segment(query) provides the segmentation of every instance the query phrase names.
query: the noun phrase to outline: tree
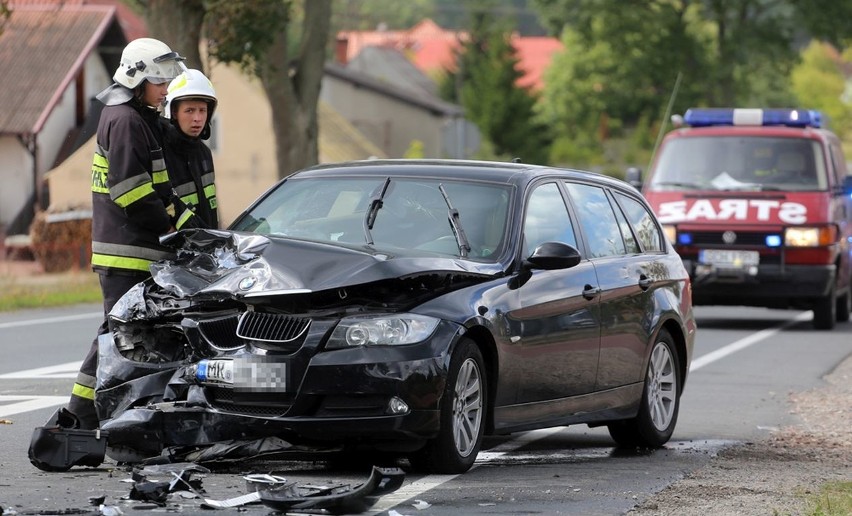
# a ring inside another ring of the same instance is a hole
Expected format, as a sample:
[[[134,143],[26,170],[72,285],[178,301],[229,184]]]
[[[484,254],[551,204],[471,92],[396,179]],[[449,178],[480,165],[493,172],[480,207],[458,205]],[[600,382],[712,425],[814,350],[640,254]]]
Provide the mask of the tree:
[[[410,0],[389,2],[388,0],[333,0],[333,25],[336,30],[376,30],[380,27],[385,27],[391,30],[407,29],[427,17],[433,16],[435,12],[435,0]]]
[[[239,64],[245,71],[259,78],[270,104],[275,139],[279,178],[283,178],[299,169],[316,164],[318,160],[318,136],[317,107],[329,36],[332,0],[271,0],[260,2],[249,0],[190,0],[186,2],[175,2],[168,0],[144,0],[143,5],[151,34],[183,52],[200,47],[194,34],[206,34],[210,56],[222,62]],[[199,23],[196,9],[203,14]]]
[[[621,137],[622,128],[636,126],[641,120],[647,126],[660,122],[679,73],[683,76],[676,98],[676,107],[686,108],[702,98],[706,83],[708,52],[695,25],[695,10],[683,9],[675,2],[602,2],[598,0],[571,3],[572,23],[561,30],[564,52],[555,55],[546,74],[545,88],[538,109],[541,119],[551,127],[556,139],[552,148],[551,161],[579,166],[600,165],[604,163],[604,145],[611,137]]]
[[[143,8],[143,14],[147,25],[153,37],[167,43],[172,48],[186,58],[186,67],[199,69],[208,73],[203,64],[200,53],[201,33],[205,16],[205,9],[203,0],[184,0],[176,2],[172,0],[139,0],[138,4]]]
[[[842,41],[852,36],[852,26],[847,22],[852,15],[852,1],[812,0],[805,2],[794,0],[638,0],[627,2],[616,0],[535,0],[535,4],[551,31],[558,34],[567,27],[576,31],[581,41],[590,46],[604,42],[630,50],[632,42],[639,49],[648,74],[659,76],[661,68],[671,70],[676,66],[685,74],[687,87],[696,80],[704,89],[700,96],[706,104],[720,106],[742,105],[744,100],[755,100],[755,92],[770,92],[762,89],[766,76],[786,77],[798,58],[796,44],[806,37],[827,37],[834,41]],[[656,38],[656,34],[671,34],[673,38]],[[634,59],[637,53],[621,54]],[[663,59],[649,60],[649,56],[657,56]],[[600,31],[601,20],[608,20]],[[677,42],[688,44],[682,48]],[[652,40],[643,44],[645,37]]]
[[[456,54],[457,71],[447,75],[439,90],[448,99],[459,103],[465,108],[465,116],[475,124],[498,156],[520,159],[525,162],[536,163],[546,163],[548,155],[549,138],[545,127],[535,122],[534,109],[536,97],[530,92],[515,85],[522,74],[517,68],[518,60],[511,42],[512,28],[495,20],[488,9],[477,9],[472,12],[472,26],[469,36]]]
[[[797,105],[821,111],[826,117],[829,128],[842,138],[852,132],[852,113],[849,106],[844,103],[842,99],[845,87],[845,81],[840,66],[842,59],[831,45],[813,41],[807,48],[803,50],[801,62],[791,73],[792,87],[798,100]]]
[[[11,12],[8,4],[8,0],[0,0],[0,34],[2,34],[5,24],[8,19]]]

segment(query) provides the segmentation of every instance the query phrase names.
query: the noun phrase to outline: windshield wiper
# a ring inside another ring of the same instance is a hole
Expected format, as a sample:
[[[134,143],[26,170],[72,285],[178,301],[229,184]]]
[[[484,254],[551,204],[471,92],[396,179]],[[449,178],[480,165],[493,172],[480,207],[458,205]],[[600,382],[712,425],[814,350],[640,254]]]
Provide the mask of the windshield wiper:
[[[461,225],[459,211],[453,207],[450,199],[442,183],[438,187],[448,207],[448,218],[459,248],[461,257],[466,258],[471,249],[465,233]]]
[[[390,177],[387,177],[384,182],[381,188],[376,190],[370,200],[370,204],[366,212],[363,226],[367,245],[373,245],[374,243],[371,233],[378,211],[383,205],[383,198],[387,190],[390,183]]]

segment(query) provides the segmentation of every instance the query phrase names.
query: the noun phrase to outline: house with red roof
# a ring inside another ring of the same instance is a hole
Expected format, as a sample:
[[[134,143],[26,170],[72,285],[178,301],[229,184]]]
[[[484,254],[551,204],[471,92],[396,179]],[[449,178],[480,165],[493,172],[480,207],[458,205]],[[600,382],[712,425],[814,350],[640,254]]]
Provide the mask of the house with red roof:
[[[0,229],[7,234],[26,233],[37,206],[45,207],[47,194],[43,186],[45,173],[53,167],[68,144],[77,139],[93,107],[90,99],[112,82],[111,76],[119,61],[120,51],[128,42],[117,20],[115,6],[85,5],[71,1],[55,4],[15,1],[10,2],[11,13],[0,35],[0,119],[0,176],[3,186],[0,190]]]
[[[342,64],[346,64],[357,56],[364,48],[373,46],[394,48],[402,52],[414,63],[416,67],[431,77],[455,68],[455,52],[469,36],[465,31],[453,31],[442,28],[430,19],[426,19],[407,30],[344,31],[338,32],[336,58]],[[525,37],[513,33],[511,41],[519,59],[518,66],[523,75],[518,81],[517,86],[539,92],[543,87],[543,72],[549,65],[554,54],[562,50],[563,46],[560,40],[550,37]]]

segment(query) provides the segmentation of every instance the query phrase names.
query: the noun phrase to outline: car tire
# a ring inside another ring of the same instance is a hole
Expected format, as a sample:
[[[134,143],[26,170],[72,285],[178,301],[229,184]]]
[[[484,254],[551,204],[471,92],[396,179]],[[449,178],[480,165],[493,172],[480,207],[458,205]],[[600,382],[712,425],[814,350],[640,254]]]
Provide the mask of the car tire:
[[[832,287],[827,295],[817,299],[813,307],[813,328],[821,330],[829,330],[833,329],[837,318],[837,310],[836,287]]]
[[[845,294],[837,298],[836,317],[836,322],[848,322],[850,319],[850,312],[852,312],[852,285],[846,289]]]
[[[611,436],[620,447],[641,447],[654,448],[662,446],[669,440],[675,428],[679,411],[681,389],[681,375],[678,356],[676,352],[673,339],[669,333],[663,329],[659,333],[654,343],[648,363],[639,411],[635,418],[611,422],[607,426]]]
[[[482,354],[474,342],[468,339],[461,339],[451,358],[446,385],[440,403],[440,428],[438,436],[428,442],[422,449],[411,455],[409,459],[414,469],[425,473],[452,474],[464,473],[471,468],[481,447],[484,430],[487,401],[487,381]]]

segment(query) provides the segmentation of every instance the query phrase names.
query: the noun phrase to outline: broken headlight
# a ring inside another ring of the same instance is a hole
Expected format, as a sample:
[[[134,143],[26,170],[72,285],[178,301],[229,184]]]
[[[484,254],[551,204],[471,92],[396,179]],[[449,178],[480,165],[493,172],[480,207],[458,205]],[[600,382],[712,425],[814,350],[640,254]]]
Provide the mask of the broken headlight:
[[[336,349],[353,346],[382,345],[401,345],[417,343],[426,339],[433,333],[440,320],[436,318],[415,314],[385,314],[381,315],[347,317],[342,319],[334,330],[327,344],[327,349]]]

